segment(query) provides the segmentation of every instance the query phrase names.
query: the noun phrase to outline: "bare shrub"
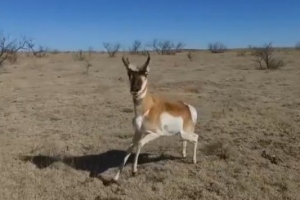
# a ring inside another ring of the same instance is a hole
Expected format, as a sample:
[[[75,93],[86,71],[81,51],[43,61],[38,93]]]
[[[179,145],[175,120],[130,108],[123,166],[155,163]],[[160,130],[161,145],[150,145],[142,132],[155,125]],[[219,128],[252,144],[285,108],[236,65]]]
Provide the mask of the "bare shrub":
[[[74,59],[78,61],[82,61],[85,60],[85,57],[82,50],[81,49],[79,50],[75,53]]]
[[[194,55],[190,50],[187,54],[188,59],[191,61],[192,61]]]
[[[175,44],[175,49],[176,53],[181,53],[183,49],[185,46],[185,44],[181,42],[179,42],[179,44],[178,42],[176,46]]]
[[[135,40],[132,44],[132,45],[129,50],[131,54],[139,54],[140,51],[142,46],[142,42],[138,40]]]
[[[12,63],[15,63],[17,60],[17,52],[20,50],[25,49],[27,43],[27,39],[24,37],[20,40],[19,41],[16,39],[10,39],[9,36],[4,36],[4,35],[1,31],[0,34],[0,67],[2,66],[5,60],[10,59],[8,60]]]
[[[169,40],[163,40],[159,41],[158,39],[154,39],[150,45],[148,45],[160,55],[175,55],[177,51],[178,51],[182,50],[179,48],[183,47],[183,45],[182,43],[178,43],[175,47],[174,43]],[[178,50],[176,49],[177,47],[178,49]]]
[[[297,50],[300,50],[300,42],[298,42],[295,46],[296,51]]]
[[[33,48],[36,46],[35,45],[32,40],[28,41],[27,40],[27,45],[28,49],[30,49],[33,55],[34,56],[38,58],[41,58],[45,56],[47,52],[48,51],[46,47],[40,45],[37,49]]]
[[[277,59],[273,58],[274,54],[274,48],[272,47],[272,43],[269,43],[260,48],[254,47],[254,50],[253,55],[255,58],[255,60],[253,60],[259,64],[259,69],[277,69],[284,66],[285,64],[282,59]]]
[[[103,45],[107,52],[109,56],[110,57],[114,57],[115,55],[119,50],[121,46],[119,43],[114,44],[108,43],[103,43]]]
[[[224,53],[226,51],[226,47],[223,43],[219,42],[214,42],[216,43],[209,43],[208,48],[208,50],[212,53]]]

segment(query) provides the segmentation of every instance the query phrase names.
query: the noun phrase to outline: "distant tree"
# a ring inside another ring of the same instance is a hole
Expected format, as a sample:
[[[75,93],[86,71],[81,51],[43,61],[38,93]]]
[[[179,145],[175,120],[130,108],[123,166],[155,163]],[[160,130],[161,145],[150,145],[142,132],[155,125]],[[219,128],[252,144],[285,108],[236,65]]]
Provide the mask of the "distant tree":
[[[284,66],[285,64],[282,60],[276,59],[274,57],[274,48],[272,47],[272,43],[269,43],[260,48],[255,47],[252,55],[255,57],[255,60],[253,60],[259,64],[259,69],[277,69]]]
[[[5,60],[9,59],[11,63],[12,62],[15,62],[17,59],[17,52],[26,48],[27,40],[24,36],[21,40],[14,39],[10,39],[9,36],[5,36],[2,31],[1,33],[0,31],[0,67],[2,66]]]
[[[121,46],[119,43],[114,44],[108,43],[103,43],[103,45],[107,52],[109,56],[110,57],[114,57],[115,55],[119,50]]]
[[[180,42],[176,44],[175,47],[176,53],[178,53],[182,52],[182,51],[185,46],[185,44],[181,42]]]
[[[142,42],[138,40],[135,40],[132,44],[132,45],[129,50],[130,50],[130,53],[133,54],[138,54],[140,51],[142,46]]]
[[[154,39],[151,44],[147,45],[149,46],[155,51],[159,54],[162,55],[175,55],[176,52],[180,50],[180,48],[184,45],[181,43],[179,43],[176,47],[173,42],[169,40],[163,40],[159,41],[158,39]],[[177,47],[178,49],[174,48]]]
[[[46,47],[40,45],[37,49],[33,48],[35,47],[35,45],[32,40],[28,41],[27,40],[27,44],[28,48],[32,51],[33,56],[40,58],[45,56],[48,50]]]
[[[223,43],[219,42],[214,42],[216,43],[209,43],[208,48],[211,53],[224,53],[226,51],[226,47]]]

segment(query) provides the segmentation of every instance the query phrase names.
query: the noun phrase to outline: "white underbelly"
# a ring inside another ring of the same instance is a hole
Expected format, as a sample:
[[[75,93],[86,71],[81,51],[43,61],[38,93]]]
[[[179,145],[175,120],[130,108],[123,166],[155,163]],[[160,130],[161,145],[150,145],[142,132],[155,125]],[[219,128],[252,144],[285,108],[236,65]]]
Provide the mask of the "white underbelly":
[[[162,113],[160,117],[160,127],[157,127],[156,129],[156,133],[162,135],[178,135],[182,133],[183,131],[183,121],[182,117],[175,117],[167,113]],[[133,125],[136,131],[141,132],[147,132],[147,121],[144,121],[145,118],[142,116],[137,116],[133,118]],[[151,127],[153,127],[153,124],[149,123],[151,124]]]
[[[161,127],[161,134],[164,135],[178,135],[183,132],[183,121],[182,117],[175,117],[167,113],[162,113],[160,117]]]

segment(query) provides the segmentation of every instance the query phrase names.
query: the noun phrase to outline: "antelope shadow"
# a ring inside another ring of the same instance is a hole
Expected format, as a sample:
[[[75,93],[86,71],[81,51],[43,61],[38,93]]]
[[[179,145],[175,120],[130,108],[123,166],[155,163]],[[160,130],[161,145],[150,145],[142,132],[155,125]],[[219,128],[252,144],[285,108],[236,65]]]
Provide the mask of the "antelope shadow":
[[[61,162],[66,164],[77,170],[90,171],[90,177],[95,177],[109,169],[117,167],[122,163],[125,155],[126,155],[126,151],[118,150],[110,150],[105,152],[98,154],[78,156],[66,157],[61,158],[43,155],[29,156],[21,156],[21,160],[30,162],[36,165],[40,169],[47,168],[52,164],[56,162]],[[162,154],[158,156],[153,154],[145,153],[141,153],[138,160],[138,164],[143,164],[157,162],[165,160],[170,160],[183,159],[180,157],[175,157],[170,155],[166,155]],[[134,163],[133,162],[135,154],[133,153],[129,158],[126,164]]]

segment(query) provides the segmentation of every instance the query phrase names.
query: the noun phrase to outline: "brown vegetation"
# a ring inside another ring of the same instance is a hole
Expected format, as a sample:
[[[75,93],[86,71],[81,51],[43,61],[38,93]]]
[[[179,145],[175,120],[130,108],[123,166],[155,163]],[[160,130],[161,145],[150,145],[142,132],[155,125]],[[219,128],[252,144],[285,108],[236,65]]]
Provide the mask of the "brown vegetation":
[[[3,65],[4,61],[8,59],[10,62],[11,63],[15,63],[17,59],[17,52],[26,48],[27,43],[27,39],[25,37],[20,40],[15,39],[11,39],[9,36],[5,36],[3,32],[0,32],[0,67]]]
[[[192,145],[188,145],[186,160],[181,158],[181,140],[174,138],[162,138],[146,146],[139,159],[139,172],[135,177],[131,177],[131,167],[133,155],[124,169],[120,185],[103,186],[102,179],[111,178],[124,155],[124,151],[133,136],[132,122],[133,112],[126,72],[122,66],[121,54],[116,54],[114,58],[108,58],[106,54],[94,53],[89,61],[93,67],[89,68],[88,76],[82,75],[85,62],[74,61],[74,53],[49,54],[42,59],[27,57],[22,53],[18,53],[18,62],[12,65],[8,63],[3,66],[6,72],[0,75],[0,193],[1,199],[57,199],[126,199],[243,199],[284,199],[297,200],[300,195],[300,158],[299,154],[300,110],[300,67],[299,52],[291,51],[288,55],[284,52],[273,52],[276,57],[282,56],[289,62],[286,66],[270,73],[263,73],[253,67],[253,56],[236,57],[236,52],[229,51],[222,54],[213,54],[205,52],[194,52],[193,62],[188,61],[186,52],[178,53],[174,56],[161,56],[151,52],[152,61],[149,82],[151,90],[165,96],[189,102],[195,105],[199,113],[197,129],[200,139],[196,165],[190,164]],[[145,56],[132,55],[132,62],[139,63],[144,62]]]
[[[151,44],[147,45],[150,47],[160,55],[174,55],[181,52],[185,45],[181,42],[180,42],[176,44],[169,40],[162,40],[154,39]]]
[[[277,69],[283,67],[285,64],[282,59],[275,59],[274,57],[274,53],[275,49],[272,47],[272,43],[269,43],[260,48],[254,47],[254,51],[252,54],[255,58],[255,63],[256,61],[259,65],[259,69]]]
[[[122,45],[118,43],[114,44],[108,43],[103,43],[103,45],[107,52],[110,58],[111,57],[115,57],[116,54],[119,50],[121,46]]]
[[[224,53],[226,51],[226,47],[223,43],[219,42],[214,42],[216,43],[209,43],[208,48],[208,50],[212,53]]]

